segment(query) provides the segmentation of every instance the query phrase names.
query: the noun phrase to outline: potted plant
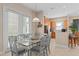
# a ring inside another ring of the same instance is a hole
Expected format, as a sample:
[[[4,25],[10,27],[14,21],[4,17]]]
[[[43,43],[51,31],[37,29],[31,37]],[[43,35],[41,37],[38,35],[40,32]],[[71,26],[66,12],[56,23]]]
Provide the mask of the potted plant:
[[[75,34],[76,31],[77,33],[78,29],[76,21],[75,23],[74,21],[70,27],[69,27],[73,35],[74,34]]]

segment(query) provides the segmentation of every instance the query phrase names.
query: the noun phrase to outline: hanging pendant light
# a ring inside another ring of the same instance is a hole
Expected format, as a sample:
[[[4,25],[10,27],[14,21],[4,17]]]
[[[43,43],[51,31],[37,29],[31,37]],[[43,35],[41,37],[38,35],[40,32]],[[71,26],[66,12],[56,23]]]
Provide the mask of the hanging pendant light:
[[[38,22],[38,27],[42,27],[42,25],[40,19],[37,17],[33,18],[33,21],[31,22]],[[37,4],[36,6],[36,11],[37,9]]]
[[[40,22],[39,18],[38,17],[34,17],[36,18],[33,18],[33,22]],[[37,10],[37,6],[36,4],[36,8]]]
[[[39,18],[35,17],[34,19],[33,17],[33,22],[40,22]]]

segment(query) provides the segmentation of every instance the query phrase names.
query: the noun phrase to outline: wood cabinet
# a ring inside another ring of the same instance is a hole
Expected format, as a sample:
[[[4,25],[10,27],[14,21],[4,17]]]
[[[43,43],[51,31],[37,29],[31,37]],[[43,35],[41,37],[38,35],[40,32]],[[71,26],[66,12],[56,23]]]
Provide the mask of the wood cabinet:
[[[78,37],[77,40],[77,45],[79,45],[79,36],[79,32],[76,32],[75,35],[76,36]]]
[[[55,38],[54,39],[56,38],[56,33],[55,32],[51,32],[51,38]]]

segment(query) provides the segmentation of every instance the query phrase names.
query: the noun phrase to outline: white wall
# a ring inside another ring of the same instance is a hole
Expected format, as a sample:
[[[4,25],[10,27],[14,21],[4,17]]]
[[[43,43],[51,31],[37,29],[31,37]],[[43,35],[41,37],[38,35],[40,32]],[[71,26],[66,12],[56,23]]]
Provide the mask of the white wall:
[[[2,26],[3,20],[2,16],[3,14],[3,6],[4,5],[0,4],[0,55],[2,53],[3,49],[3,39],[2,41],[3,37],[3,24]]]

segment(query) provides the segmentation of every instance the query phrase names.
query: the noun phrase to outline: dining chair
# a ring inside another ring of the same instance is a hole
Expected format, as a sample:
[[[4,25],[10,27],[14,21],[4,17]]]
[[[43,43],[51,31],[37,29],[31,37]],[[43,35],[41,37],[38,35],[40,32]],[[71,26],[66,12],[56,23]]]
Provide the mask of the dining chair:
[[[46,35],[46,45],[47,51],[49,51],[50,54],[50,44],[51,36],[50,35]]]
[[[17,40],[23,41],[25,37],[25,34],[20,34],[17,36]]]
[[[30,45],[31,43],[32,35],[30,34],[19,34],[17,38],[18,38],[17,41],[23,41],[21,42],[28,41],[26,42]],[[28,57],[30,55],[29,51],[30,47],[31,46],[23,46],[25,47],[25,51],[28,53]]]
[[[28,40],[33,37],[32,36],[31,34],[20,34],[16,37],[19,39],[16,40],[23,40],[21,41]]]
[[[43,55],[45,55],[43,56],[47,55],[47,45],[46,40],[46,36],[42,36],[40,40],[39,45],[35,46],[32,48],[31,49],[31,55],[33,51],[34,53],[35,51],[36,55]]]
[[[10,50],[13,57],[14,53],[16,56],[24,55],[25,51],[26,50],[22,47],[18,47],[17,40],[17,36],[9,36],[9,38]]]

